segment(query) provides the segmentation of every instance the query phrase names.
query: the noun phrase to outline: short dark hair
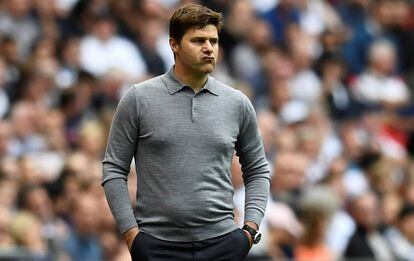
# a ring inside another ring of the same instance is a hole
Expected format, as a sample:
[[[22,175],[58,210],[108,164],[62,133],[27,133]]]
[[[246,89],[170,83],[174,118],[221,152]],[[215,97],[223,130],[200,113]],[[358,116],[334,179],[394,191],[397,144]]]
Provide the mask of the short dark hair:
[[[170,20],[170,37],[180,42],[183,36],[187,30],[193,28],[200,29],[205,27],[208,25],[214,25],[217,29],[219,33],[221,29],[223,24],[223,18],[222,14],[214,11],[204,6],[195,4],[188,4],[176,10],[173,14]]]

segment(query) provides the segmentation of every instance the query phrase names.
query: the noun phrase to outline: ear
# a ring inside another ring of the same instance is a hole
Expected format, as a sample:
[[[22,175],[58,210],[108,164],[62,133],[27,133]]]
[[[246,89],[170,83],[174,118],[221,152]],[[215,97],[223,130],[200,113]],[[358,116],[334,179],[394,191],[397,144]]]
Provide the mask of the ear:
[[[176,52],[177,52],[179,48],[179,44],[175,39],[170,37],[169,40],[170,47],[174,54],[176,54]]]

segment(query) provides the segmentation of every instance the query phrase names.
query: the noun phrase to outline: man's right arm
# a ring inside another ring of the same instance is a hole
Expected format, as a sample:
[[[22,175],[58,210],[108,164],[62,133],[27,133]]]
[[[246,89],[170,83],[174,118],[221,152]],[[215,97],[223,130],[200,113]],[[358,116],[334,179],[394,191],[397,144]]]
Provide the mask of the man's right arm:
[[[122,98],[119,103],[113,119],[109,135],[108,142],[103,163],[103,170],[102,183],[109,206],[120,231],[123,235],[129,248],[130,248],[133,239],[138,232],[137,224],[129,196],[127,185],[127,181],[131,163],[137,149],[138,143],[138,106],[135,94],[135,87],[132,87]]]

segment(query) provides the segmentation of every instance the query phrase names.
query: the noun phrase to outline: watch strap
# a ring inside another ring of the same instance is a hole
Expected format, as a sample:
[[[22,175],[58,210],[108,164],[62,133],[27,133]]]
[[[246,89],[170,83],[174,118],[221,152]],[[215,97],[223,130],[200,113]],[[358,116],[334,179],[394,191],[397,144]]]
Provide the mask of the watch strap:
[[[250,226],[246,224],[247,225],[244,225],[242,229],[246,231],[252,236],[253,240],[253,244],[257,244],[260,240],[261,238],[261,234],[256,231],[255,229]]]

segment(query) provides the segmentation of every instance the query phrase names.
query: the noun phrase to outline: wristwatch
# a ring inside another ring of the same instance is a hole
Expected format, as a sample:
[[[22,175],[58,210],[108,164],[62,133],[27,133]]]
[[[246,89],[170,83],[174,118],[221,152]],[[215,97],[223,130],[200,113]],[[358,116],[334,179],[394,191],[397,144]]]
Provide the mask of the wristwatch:
[[[241,228],[246,231],[252,236],[253,240],[253,244],[257,244],[260,241],[261,237],[261,233],[258,233],[255,229],[250,226],[246,224],[247,225],[245,225]]]

